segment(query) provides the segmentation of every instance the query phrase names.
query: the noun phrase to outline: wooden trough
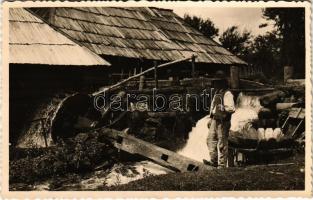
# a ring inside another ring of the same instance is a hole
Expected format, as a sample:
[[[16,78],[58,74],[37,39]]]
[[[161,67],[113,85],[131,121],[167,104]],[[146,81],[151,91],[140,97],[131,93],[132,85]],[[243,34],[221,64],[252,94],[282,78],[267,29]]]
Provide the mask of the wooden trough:
[[[187,172],[208,170],[212,170],[213,168],[202,163],[189,158],[168,150],[139,139],[124,132],[119,131],[112,129],[103,128],[96,130],[98,133],[103,134],[104,137],[109,138],[115,147],[123,151],[133,154],[140,155],[151,160],[156,163],[177,172]]]

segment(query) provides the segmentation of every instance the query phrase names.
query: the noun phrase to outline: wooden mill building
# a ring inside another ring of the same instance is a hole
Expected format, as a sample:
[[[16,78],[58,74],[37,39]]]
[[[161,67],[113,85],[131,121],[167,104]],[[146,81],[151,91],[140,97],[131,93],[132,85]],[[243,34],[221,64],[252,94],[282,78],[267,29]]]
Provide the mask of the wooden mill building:
[[[57,8],[31,8],[34,12],[45,20],[54,27],[77,42],[109,61],[112,65],[108,71],[108,80],[130,75],[135,74],[147,68],[152,67],[154,61],[161,63],[175,60],[196,55],[196,73],[211,76],[218,70],[223,70],[227,73],[229,73],[230,66],[245,67],[246,63],[231,53],[213,40],[208,38],[184,22],[182,18],[175,14],[172,10],[150,7],[83,7],[65,8],[59,7]],[[182,77],[190,77],[190,63],[185,63],[159,73],[167,76],[171,74]]]
[[[9,46],[10,54],[9,58],[10,68],[10,85],[13,87],[24,87],[23,90],[27,91],[28,88],[32,88],[32,91],[37,88],[36,94],[55,88],[74,88],[84,83],[84,79],[90,72],[101,71],[111,65],[106,61],[97,55],[84,46],[79,45],[56,30],[28,11],[22,8],[11,8],[9,19]]]
[[[86,79],[94,74],[104,73],[106,68],[110,66],[108,62],[84,46],[79,45],[56,30],[28,11],[22,8],[10,8],[9,13],[9,76],[10,110],[10,137],[15,137],[17,132],[23,125],[23,123],[30,119],[34,119],[33,114],[40,103],[46,98],[62,91],[72,91],[89,85]]]

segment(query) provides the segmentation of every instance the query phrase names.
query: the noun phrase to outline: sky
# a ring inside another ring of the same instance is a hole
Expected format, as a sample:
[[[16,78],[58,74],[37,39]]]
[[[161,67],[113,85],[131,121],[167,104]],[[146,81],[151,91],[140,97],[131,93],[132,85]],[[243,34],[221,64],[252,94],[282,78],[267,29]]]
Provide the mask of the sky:
[[[205,7],[207,8],[193,7],[172,7],[174,8],[166,7],[172,10],[177,14],[182,17],[183,17],[186,12],[190,15],[194,15],[199,16],[205,19],[210,18],[213,22],[219,29],[219,35],[229,27],[233,25],[238,25],[241,31],[245,29],[252,32],[253,35],[255,36],[266,33],[268,31],[273,29],[272,23],[267,27],[263,28],[259,28],[260,24],[267,22],[266,20],[262,18],[262,8],[213,8]]]

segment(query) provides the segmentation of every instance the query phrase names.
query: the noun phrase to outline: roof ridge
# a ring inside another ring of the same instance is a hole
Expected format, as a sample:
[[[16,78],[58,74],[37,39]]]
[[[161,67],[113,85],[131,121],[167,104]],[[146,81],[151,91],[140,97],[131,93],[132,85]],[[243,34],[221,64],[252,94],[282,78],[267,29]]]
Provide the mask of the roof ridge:
[[[136,18],[129,17],[117,15],[106,15],[102,13],[98,13],[89,11],[83,9],[79,9],[82,7],[65,7],[68,9],[78,10],[78,11],[90,13],[98,15],[102,15],[108,17],[120,17],[124,18],[131,19],[139,21],[143,21],[148,22],[148,21]],[[112,8],[110,7],[100,7],[103,8]],[[91,8],[93,8],[92,6]]]

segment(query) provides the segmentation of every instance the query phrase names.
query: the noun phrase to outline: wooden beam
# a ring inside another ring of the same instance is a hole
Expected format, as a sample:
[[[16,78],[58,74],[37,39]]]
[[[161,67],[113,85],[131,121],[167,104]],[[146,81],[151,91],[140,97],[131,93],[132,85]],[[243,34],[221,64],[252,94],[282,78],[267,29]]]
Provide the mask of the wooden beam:
[[[271,104],[271,103],[275,103],[275,101],[279,101],[282,96],[283,98],[286,94],[282,91],[278,90],[279,91],[274,91],[270,93],[268,93],[259,97],[260,101],[262,106],[267,106]]]
[[[96,131],[100,132],[99,133],[103,134],[112,141],[113,145],[117,148],[132,154],[137,154],[152,160],[156,163],[172,170],[182,172],[210,170],[214,169],[214,167],[207,166],[202,163],[186,157],[176,153],[163,148],[157,146],[120,131],[117,131],[113,129],[102,128]]]
[[[145,81],[145,77],[143,74],[141,77],[140,75],[139,84],[139,91],[142,91],[144,88]]]
[[[93,93],[92,96],[96,96],[104,92],[109,91],[131,80],[139,77],[145,74],[154,70],[154,67],[152,67],[142,72],[128,78],[115,84],[105,88]],[[177,60],[162,64],[158,65],[157,68],[162,68],[167,67],[171,65],[186,61],[190,60],[192,58],[190,57],[186,58],[185,58]],[[196,55],[193,56],[196,57]]]
[[[194,80],[195,76],[195,58],[197,58],[193,55],[191,59],[192,73],[192,77]]]
[[[297,103],[276,103],[276,110],[280,110],[289,109],[293,107],[295,105],[297,105]]]

